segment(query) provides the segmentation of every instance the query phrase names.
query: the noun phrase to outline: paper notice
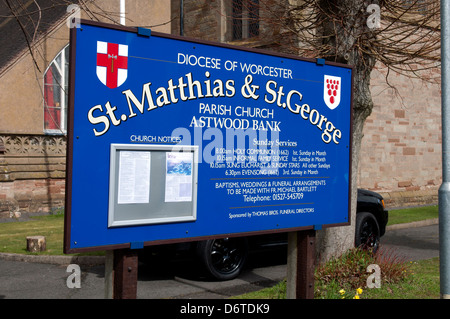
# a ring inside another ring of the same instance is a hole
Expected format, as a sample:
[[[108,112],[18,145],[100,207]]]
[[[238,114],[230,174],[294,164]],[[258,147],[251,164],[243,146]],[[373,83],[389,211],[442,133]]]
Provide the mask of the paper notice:
[[[150,166],[151,156],[150,152],[138,151],[120,151],[119,171],[118,188],[118,204],[126,204],[149,203],[150,181]]]
[[[169,202],[192,201],[192,185],[193,153],[189,152],[166,152],[166,174],[165,197],[165,202]]]

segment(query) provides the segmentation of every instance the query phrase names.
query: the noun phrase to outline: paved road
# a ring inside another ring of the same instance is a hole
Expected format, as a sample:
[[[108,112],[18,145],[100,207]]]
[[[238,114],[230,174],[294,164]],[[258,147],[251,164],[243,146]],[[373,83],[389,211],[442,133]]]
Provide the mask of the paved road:
[[[439,256],[439,241],[438,224],[426,226],[409,228],[394,230],[388,230],[383,238],[382,236],[381,244],[384,248],[395,253],[409,261],[427,259]]]
[[[173,298],[194,299],[225,298],[270,286],[284,278],[286,274],[285,256],[281,256],[268,260],[267,256],[254,256],[253,261],[239,278],[230,281],[222,282],[208,281],[201,277],[194,263],[182,259],[174,261],[169,264],[140,264],[138,284],[138,298],[142,299]],[[66,272],[67,265],[54,265],[50,264],[4,260],[0,259],[0,298],[12,299],[27,298],[57,299],[104,298],[104,266],[81,266],[81,288],[68,288],[66,283],[68,276],[72,273]],[[393,251],[408,260],[428,259],[439,255],[438,244],[438,225],[395,230],[389,230],[382,239],[382,246]]]

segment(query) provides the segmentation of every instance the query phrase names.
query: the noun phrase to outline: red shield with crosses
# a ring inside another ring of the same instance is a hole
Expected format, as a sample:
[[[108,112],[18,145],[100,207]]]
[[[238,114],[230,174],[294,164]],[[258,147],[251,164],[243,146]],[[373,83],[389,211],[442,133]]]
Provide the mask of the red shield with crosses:
[[[97,41],[97,59],[96,74],[100,81],[109,88],[116,88],[123,84],[127,78],[128,52],[128,47],[127,45]]]
[[[341,93],[341,85],[342,87],[341,79],[340,77],[325,75],[324,78],[324,90],[323,95],[325,104],[331,109],[335,109],[340,103]]]

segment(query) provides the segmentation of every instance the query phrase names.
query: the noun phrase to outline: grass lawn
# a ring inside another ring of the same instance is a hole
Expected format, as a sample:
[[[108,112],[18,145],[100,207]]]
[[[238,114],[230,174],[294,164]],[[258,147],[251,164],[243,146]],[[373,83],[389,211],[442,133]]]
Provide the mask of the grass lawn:
[[[427,219],[431,219],[438,218],[438,205],[432,206],[426,206],[422,207],[410,208],[395,210],[389,210],[389,217],[388,226],[391,225],[419,221]]]
[[[439,266],[439,258],[437,257],[432,259],[412,262],[409,269],[411,273],[405,280],[395,284],[387,284],[383,285],[378,289],[366,289],[361,296],[362,299],[440,299],[440,289]]]
[[[60,214],[58,215],[53,215],[34,217],[29,221],[21,222],[8,222],[0,224],[0,252],[28,254],[33,254],[26,251],[26,237],[29,236],[41,235],[46,237],[46,250],[45,254],[50,255],[61,255],[63,251],[64,215]]]
[[[34,255],[63,255],[64,221],[64,214],[57,214],[55,215],[51,215],[32,217],[29,221],[18,222],[12,221],[10,222],[0,223],[0,252],[7,253],[25,254]],[[46,237],[46,251],[38,253],[31,253],[26,250],[26,236],[42,235]],[[96,253],[85,253],[82,255],[100,255],[104,252],[98,252]],[[77,256],[81,254],[73,254]]]

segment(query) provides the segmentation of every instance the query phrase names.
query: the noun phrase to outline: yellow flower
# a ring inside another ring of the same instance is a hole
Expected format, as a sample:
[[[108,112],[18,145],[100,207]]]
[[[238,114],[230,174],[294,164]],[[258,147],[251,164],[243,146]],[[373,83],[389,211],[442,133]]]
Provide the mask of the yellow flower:
[[[345,294],[345,290],[343,289],[342,288],[339,292],[341,295]]]
[[[360,299],[359,295],[358,294],[354,296],[353,299]]]
[[[359,287],[356,291],[358,295],[362,294],[363,290],[360,288]]]

